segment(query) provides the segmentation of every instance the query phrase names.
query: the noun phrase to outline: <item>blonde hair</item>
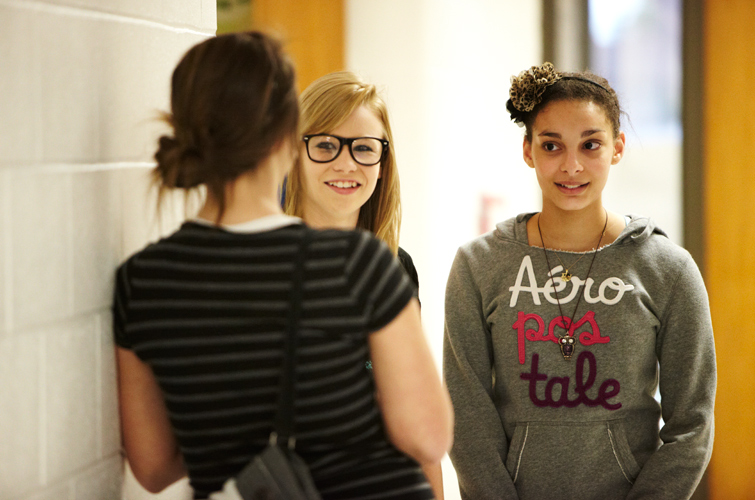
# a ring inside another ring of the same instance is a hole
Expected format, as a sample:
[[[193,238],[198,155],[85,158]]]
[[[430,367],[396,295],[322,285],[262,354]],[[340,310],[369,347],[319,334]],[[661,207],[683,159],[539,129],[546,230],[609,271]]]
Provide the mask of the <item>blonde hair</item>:
[[[336,128],[342,123],[359,107],[363,105],[372,110],[383,124],[385,139],[389,141],[389,146],[380,164],[381,174],[372,195],[360,209],[357,228],[368,230],[387,243],[393,253],[397,254],[401,219],[400,190],[399,178],[395,159],[394,146],[386,105],[373,85],[362,82],[355,74],[347,71],[329,73],[315,81],[304,90],[300,97],[300,135],[326,133]],[[288,176],[286,187],[285,212],[291,215],[303,217],[303,199],[306,195],[301,175],[302,160],[296,162]]]

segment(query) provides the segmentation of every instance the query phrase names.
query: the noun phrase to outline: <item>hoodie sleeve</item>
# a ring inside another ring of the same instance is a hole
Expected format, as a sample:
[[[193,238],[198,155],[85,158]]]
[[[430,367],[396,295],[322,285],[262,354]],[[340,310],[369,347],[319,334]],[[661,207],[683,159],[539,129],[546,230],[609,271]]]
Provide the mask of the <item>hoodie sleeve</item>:
[[[461,248],[457,253],[447,283],[445,305],[445,324],[443,358],[444,377],[451,397],[455,413],[454,443],[450,456],[457,473],[462,500],[506,499],[514,500],[518,498],[512,479],[505,466],[508,443],[499,414],[494,403],[492,370],[493,364],[493,354],[490,331],[483,310],[480,290],[475,281],[466,256]]]
[[[700,272],[688,253],[680,274],[672,288],[672,295],[662,317],[656,348],[660,369],[659,384],[664,425],[659,433],[663,444],[645,463],[628,496],[627,500],[648,499],[689,498],[693,493],[709,461],[713,444],[714,422],[713,414],[716,384],[716,367],[714,341],[707,294]]]

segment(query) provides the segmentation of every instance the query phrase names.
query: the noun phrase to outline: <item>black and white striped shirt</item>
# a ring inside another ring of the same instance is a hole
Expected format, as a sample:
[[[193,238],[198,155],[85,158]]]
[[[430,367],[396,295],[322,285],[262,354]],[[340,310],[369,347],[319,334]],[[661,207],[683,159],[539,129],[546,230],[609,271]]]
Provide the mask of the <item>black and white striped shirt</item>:
[[[196,498],[204,498],[221,488],[225,480],[239,472],[267,444],[276,409],[286,324],[296,254],[305,231],[312,232],[304,266],[297,375],[296,420],[297,452],[304,458],[324,499],[430,499],[433,495],[417,464],[389,444],[375,399],[373,379],[365,366],[369,360],[368,335],[391,322],[413,297],[413,286],[386,246],[369,233],[358,231],[316,231],[297,223],[271,230],[241,233],[188,221],[177,232],[135,254],[117,270],[114,308],[114,327],[117,346],[131,349],[153,369],[163,394]]]

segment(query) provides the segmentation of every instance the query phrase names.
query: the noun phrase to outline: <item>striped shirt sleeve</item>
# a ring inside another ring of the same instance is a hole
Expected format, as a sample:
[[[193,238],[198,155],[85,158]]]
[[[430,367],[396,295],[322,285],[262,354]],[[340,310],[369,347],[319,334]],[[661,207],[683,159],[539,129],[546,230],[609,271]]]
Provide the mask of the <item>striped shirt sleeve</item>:
[[[129,292],[128,275],[128,266],[129,260],[120,266],[116,271],[114,296],[112,308],[113,328],[116,346],[132,350],[133,346],[126,336],[125,329],[127,322],[127,313]]]
[[[353,293],[361,298],[360,302],[365,304],[368,318],[367,323],[367,331],[372,332],[377,331],[391,322],[406,306],[415,295],[415,287],[399,263],[385,243],[367,232],[360,232],[358,236],[348,267],[353,275],[351,281],[354,285]]]

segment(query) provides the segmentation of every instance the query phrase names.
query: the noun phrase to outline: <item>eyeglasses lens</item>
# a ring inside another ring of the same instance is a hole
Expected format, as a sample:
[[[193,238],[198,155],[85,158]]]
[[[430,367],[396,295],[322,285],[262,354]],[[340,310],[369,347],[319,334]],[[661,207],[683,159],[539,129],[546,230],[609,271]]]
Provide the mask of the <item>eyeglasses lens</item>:
[[[381,141],[376,138],[353,138],[349,144],[352,157],[356,162],[366,166],[377,164],[381,159],[383,152],[383,145]],[[313,161],[320,162],[328,162],[334,160],[339,154],[341,150],[341,142],[338,138],[327,135],[317,135],[311,137],[307,143],[307,151],[309,156]]]
[[[318,135],[310,138],[307,144],[308,154],[313,161],[322,162],[327,162],[333,160],[338,154],[341,148],[340,141],[335,137],[324,135]]]
[[[379,140],[372,138],[361,138],[354,140],[351,144],[351,152],[354,159],[359,163],[365,165],[373,165],[380,161],[382,154],[382,144]]]

